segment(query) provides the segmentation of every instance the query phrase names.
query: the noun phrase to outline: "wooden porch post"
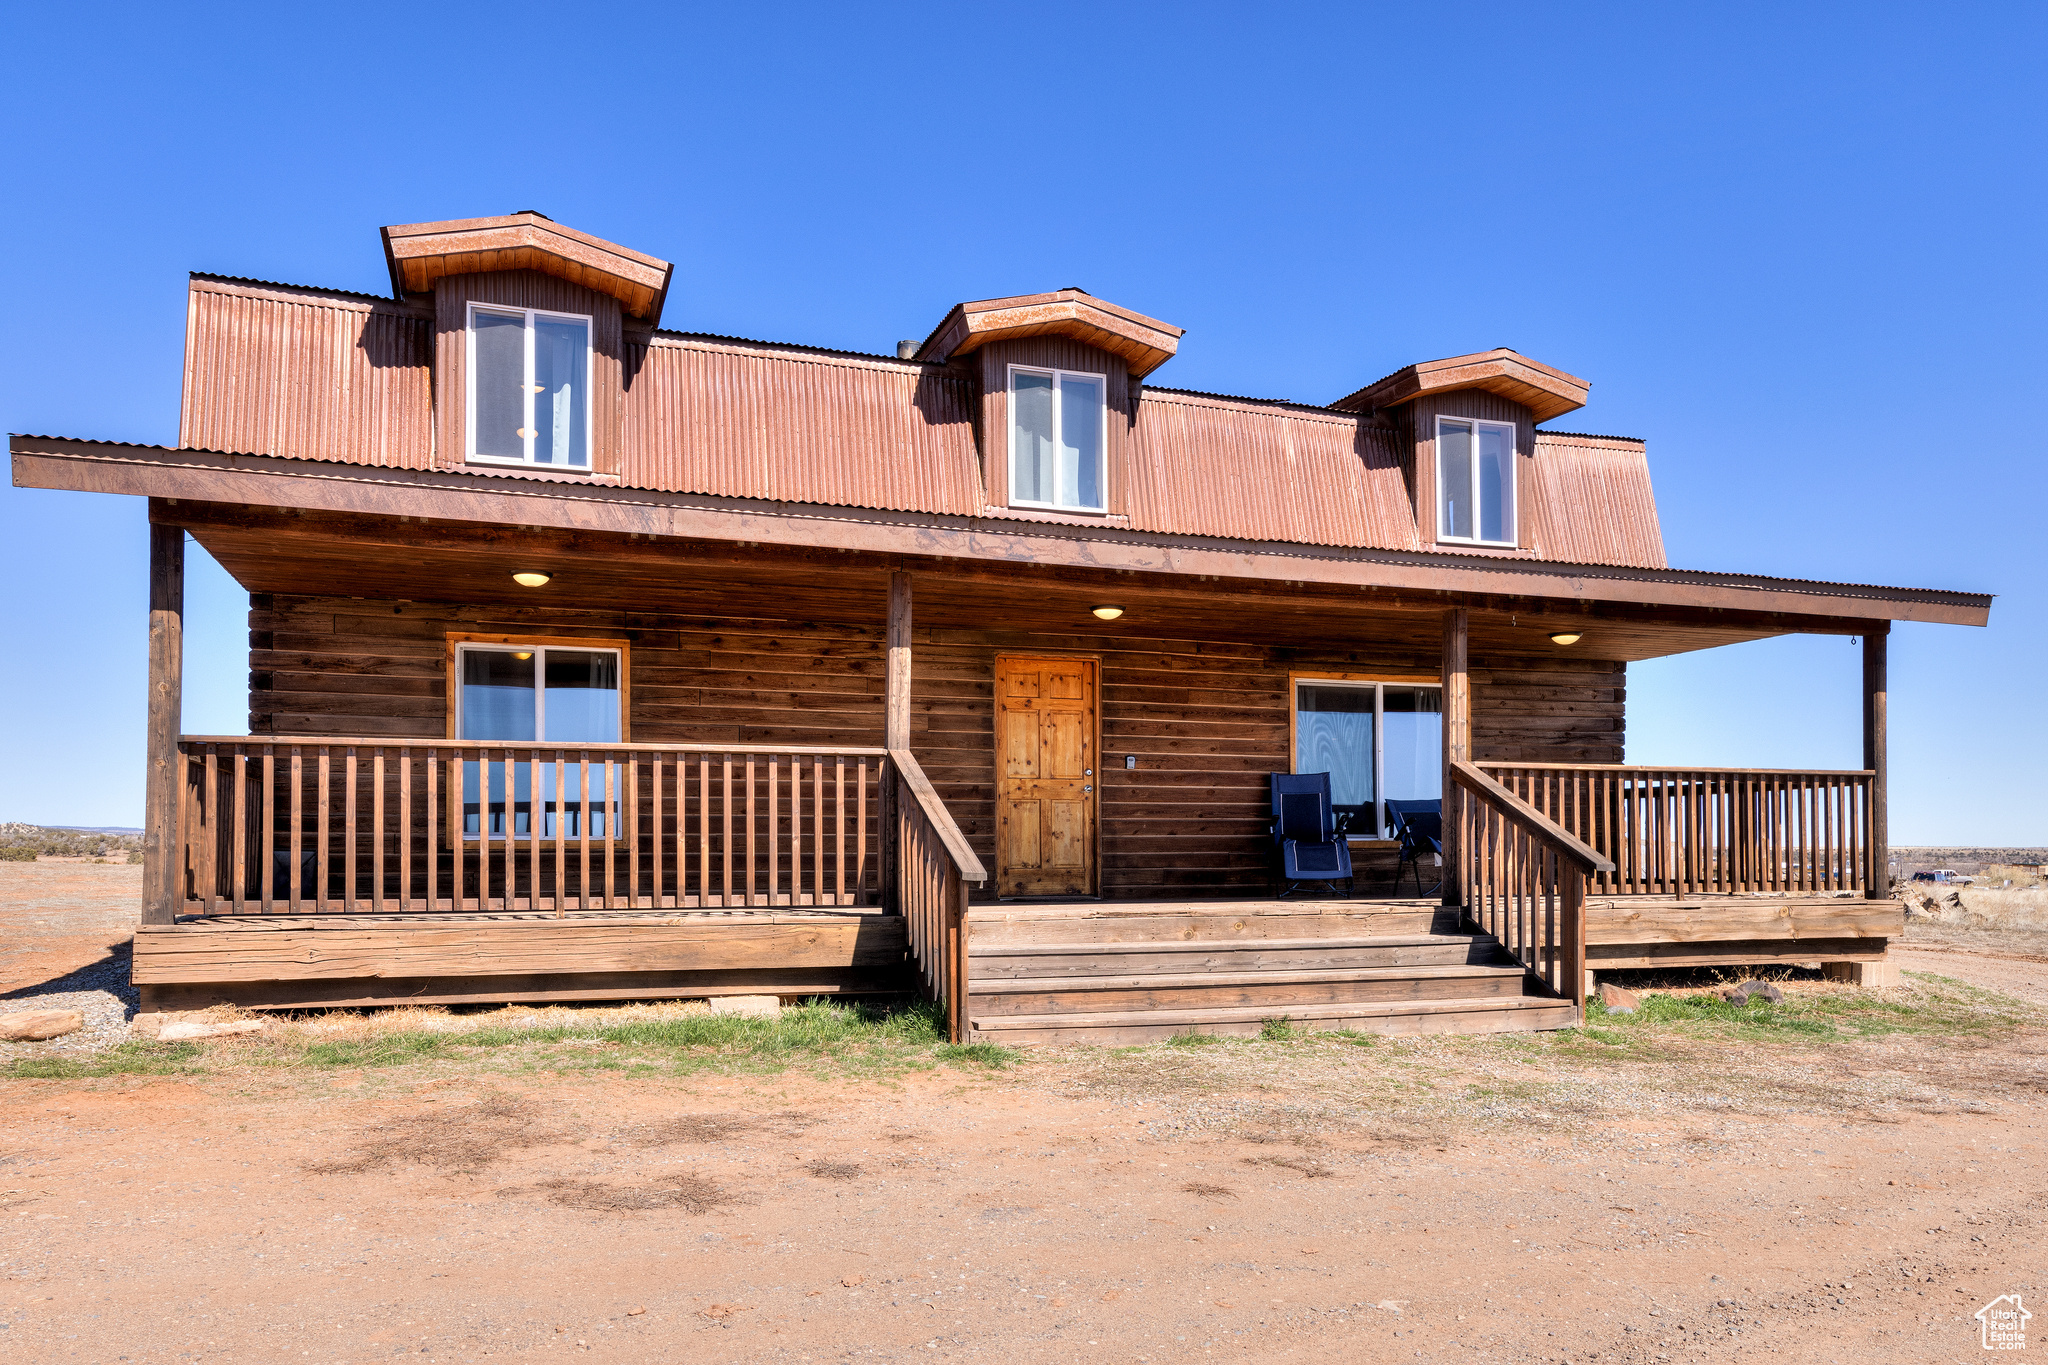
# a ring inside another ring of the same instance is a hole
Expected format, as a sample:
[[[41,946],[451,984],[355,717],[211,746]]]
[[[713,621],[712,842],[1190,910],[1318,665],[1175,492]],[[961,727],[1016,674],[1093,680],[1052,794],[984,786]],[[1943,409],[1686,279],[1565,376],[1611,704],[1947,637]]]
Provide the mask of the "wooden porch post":
[[[885,691],[885,748],[905,751],[910,747],[911,649],[912,591],[910,574],[898,571],[891,573],[887,617]],[[898,862],[901,844],[898,804],[900,779],[892,763],[881,789],[880,870],[882,907],[892,913],[904,913],[898,897]]]
[[[1471,761],[1471,712],[1468,667],[1469,611],[1463,607],[1446,611],[1443,621],[1442,670],[1443,741],[1444,769],[1442,787],[1442,838],[1444,853],[1441,903],[1447,906],[1463,906],[1464,899],[1458,843],[1458,804],[1462,798],[1450,775],[1451,763]]]
[[[1867,899],[1886,899],[1890,897],[1887,792],[1887,720],[1888,698],[1887,665],[1888,623],[1881,623],[1863,636],[1863,767],[1872,771],[1869,812],[1870,830],[1869,847],[1870,865],[1867,877]]]
[[[143,898],[141,923],[172,924],[182,893],[181,832],[178,828],[179,788],[184,776],[177,751],[182,706],[182,623],[184,572],[184,528],[152,522],[150,529],[150,565]]]

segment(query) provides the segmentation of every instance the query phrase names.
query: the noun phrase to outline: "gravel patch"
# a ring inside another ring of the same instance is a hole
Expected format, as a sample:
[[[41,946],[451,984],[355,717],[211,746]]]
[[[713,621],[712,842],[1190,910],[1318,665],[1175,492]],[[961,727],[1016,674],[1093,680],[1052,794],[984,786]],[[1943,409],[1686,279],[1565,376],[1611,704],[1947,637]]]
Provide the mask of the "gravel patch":
[[[0,994],[0,1013],[45,1009],[72,1009],[84,1012],[85,1028],[62,1037],[40,1042],[0,1043],[0,1065],[17,1060],[41,1057],[87,1055],[130,1040],[130,1023],[138,1008],[138,992],[130,983],[130,954],[124,945],[105,959],[55,979]]]

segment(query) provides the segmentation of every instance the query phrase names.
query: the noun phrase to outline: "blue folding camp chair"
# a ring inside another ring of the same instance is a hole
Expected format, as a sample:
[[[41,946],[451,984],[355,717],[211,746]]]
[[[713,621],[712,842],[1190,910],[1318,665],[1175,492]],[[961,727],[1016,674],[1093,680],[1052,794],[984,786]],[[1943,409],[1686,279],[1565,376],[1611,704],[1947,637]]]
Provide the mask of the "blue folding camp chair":
[[[1421,884],[1420,857],[1424,852],[1437,855],[1439,869],[1442,855],[1441,800],[1385,801],[1391,827],[1400,844],[1395,890],[1398,895],[1403,867],[1413,867],[1418,894],[1427,895],[1441,887],[1442,878],[1440,870],[1436,885],[1424,891]]]
[[[1336,828],[1329,772],[1308,774],[1271,773],[1272,834],[1280,856],[1281,876],[1286,885],[1281,895],[1289,895],[1305,881],[1345,881],[1349,893],[1353,871],[1347,839]]]

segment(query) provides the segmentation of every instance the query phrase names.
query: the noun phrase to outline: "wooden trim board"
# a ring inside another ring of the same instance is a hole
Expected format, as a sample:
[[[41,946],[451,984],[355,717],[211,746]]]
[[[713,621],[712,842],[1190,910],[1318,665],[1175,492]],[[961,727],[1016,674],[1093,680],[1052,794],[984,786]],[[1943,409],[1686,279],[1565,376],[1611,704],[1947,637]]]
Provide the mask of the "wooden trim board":
[[[879,914],[768,922],[678,919],[614,923],[563,921],[440,924],[425,921],[393,926],[284,929],[209,925],[144,926],[136,934],[132,972],[135,985],[361,979],[508,976],[814,969],[832,971],[899,966],[908,952],[903,920]]]

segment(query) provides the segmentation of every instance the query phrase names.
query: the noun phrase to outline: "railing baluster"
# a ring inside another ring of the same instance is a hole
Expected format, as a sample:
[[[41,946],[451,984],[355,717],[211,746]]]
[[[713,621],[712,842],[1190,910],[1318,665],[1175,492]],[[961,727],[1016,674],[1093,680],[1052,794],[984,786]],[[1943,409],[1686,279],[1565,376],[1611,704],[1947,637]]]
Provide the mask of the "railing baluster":
[[[451,851],[451,912],[460,913],[465,909],[467,839],[466,760],[463,749],[451,750],[448,762],[448,797]]]
[[[318,787],[316,799],[316,817],[315,906],[318,913],[327,913],[330,896],[331,759],[329,746],[322,745],[317,748],[316,765]]]
[[[825,851],[826,843],[824,757],[814,756],[811,763],[813,807],[812,820],[812,869],[813,905],[826,905]]]
[[[543,802],[542,763],[538,749],[530,749],[525,753],[528,785],[526,844],[528,876],[527,908],[530,913],[539,914],[542,909],[543,887],[543,834],[546,822]]]
[[[231,894],[234,914],[239,915],[246,913],[246,871],[251,852],[250,830],[247,819],[248,754],[245,745],[236,744],[230,760],[234,790],[231,846],[233,850]]]
[[[400,747],[399,752],[398,775],[398,906],[400,913],[409,913],[412,905],[412,768],[412,751],[410,747]]]
[[[386,854],[385,833],[385,759],[382,747],[372,749],[372,816],[373,834],[371,902],[373,911],[380,914],[384,911]]]
[[[439,910],[439,849],[441,829],[440,795],[441,787],[441,773],[437,750],[428,748],[425,755],[425,768],[424,879],[423,898],[429,910]]]
[[[578,751],[579,804],[580,810],[578,818],[579,858],[578,909],[585,912],[591,908],[589,839],[591,822],[589,756],[588,751]]]
[[[744,863],[745,883],[744,904],[750,906],[757,904],[757,833],[758,823],[756,797],[756,766],[754,757],[751,753],[746,756],[744,767],[745,803],[745,856]]]
[[[663,798],[663,757],[659,752],[651,755],[651,791],[652,823],[651,866],[651,906],[657,910],[669,907],[664,892],[664,871],[663,842],[666,825]],[[676,828],[681,829],[680,809]]]
[[[218,853],[220,842],[217,746],[209,744],[204,747],[202,758],[202,811],[199,827],[202,834],[202,856],[195,860],[205,915],[216,914],[218,904]]]
[[[342,858],[344,882],[342,900],[343,913],[350,913],[356,909],[357,883],[358,770],[355,745],[344,746],[343,768],[345,787],[343,802],[343,843]]]
[[[844,756],[835,756],[834,764],[835,778],[835,796],[833,805],[835,825],[833,844],[835,865],[835,905],[844,906],[854,903],[848,894],[846,879],[846,767]]]
[[[267,914],[275,911],[275,870],[277,802],[276,797],[275,744],[265,744],[263,748],[261,797],[259,803],[261,854],[257,872],[261,912]]]
[[[557,749],[554,754],[551,780],[555,796],[554,876],[556,919],[563,918],[567,912],[568,902],[567,803],[568,778],[566,752]]]

